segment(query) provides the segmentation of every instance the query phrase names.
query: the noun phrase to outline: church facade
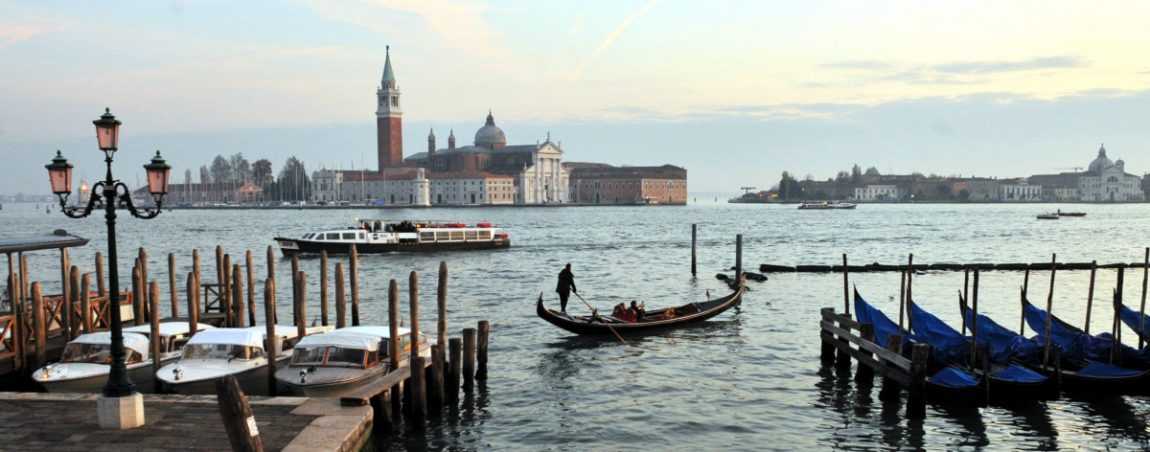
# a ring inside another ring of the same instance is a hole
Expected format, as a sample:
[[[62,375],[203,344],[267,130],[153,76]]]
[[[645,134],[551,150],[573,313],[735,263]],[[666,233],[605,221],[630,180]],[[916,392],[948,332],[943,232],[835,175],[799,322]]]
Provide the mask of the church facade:
[[[1120,202],[1141,201],[1145,200],[1145,194],[1142,188],[1142,178],[1125,172],[1125,163],[1121,158],[1113,162],[1107,157],[1105,147],[1101,146],[1098,152],[1098,156],[1090,164],[1087,171],[1080,176],[1078,182],[1079,193],[1082,201],[1097,202]]]

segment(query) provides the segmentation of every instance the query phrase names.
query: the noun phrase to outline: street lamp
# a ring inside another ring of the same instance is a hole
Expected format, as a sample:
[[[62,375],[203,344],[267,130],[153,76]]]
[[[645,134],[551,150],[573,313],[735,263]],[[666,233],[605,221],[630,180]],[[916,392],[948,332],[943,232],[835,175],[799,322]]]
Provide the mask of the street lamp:
[[[136,390],[129,378],[126,370],[119,296],[115,225],[117,207],[126,208],[134,217],[150,220],[160,214],[163,197],[167,193],[170,167],[157,151],[151,162],[143,166],[147,172],[148,189],[153,198],[154,206],[139,208],[133,205],[130,189],[122,182],[113,177],[111,168],[114,154],[118,148],[120,122],[107,109],[99,119],[94,121],[99,147],[105,154],[106,172],[105,180],[93,183],[87,204],[83,206],[68,206],[67,200],[71,192],[72,167],[58,150],[56,157],[47,165],[52,191],[58,196],[62,212],[70,218],[83,218],[91,214],[99,200],[103,200],[107,230],[109,281],[109,300],[112,362],[108,380],[98,401],[99,422],[101,427],[123,429],[141,426],[144,422],[142,397]]]

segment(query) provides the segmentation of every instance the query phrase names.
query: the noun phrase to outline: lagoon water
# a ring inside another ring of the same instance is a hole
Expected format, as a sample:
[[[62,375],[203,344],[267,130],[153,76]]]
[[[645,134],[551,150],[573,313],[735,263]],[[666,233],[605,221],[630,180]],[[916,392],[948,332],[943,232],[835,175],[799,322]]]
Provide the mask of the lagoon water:
[[[916,262],[1045,262],[1056,252],[1060,261],[1138,262],[1149,243],[1150,205],[864,205],[853,211],[798,211],[793,206],[694,204],[683,207],[622,207],[365,210],[171,211],[150,222],[120,217],[120,272],[127,275],[136,247],[147,246],[151,259],[149,267],[166,295],[166,253],[176,252],[180,276],[191,269],[190,249],[198,247],[204,259],[205,280],[214,279],[213,248],[220,243],[234,258],[248,248],[256,254],[256,274],[265,274],[264,253],[276,234],[295,236],[318,228],[343,227],[358,217],[457,219],[464,222],[491,221],[510,231],[514,247],[503,251],[410,255],[365,255],[360,258],[363,323],[386,323],[386,289],[389,278],[400,281],[405,316],[408,272],[420,271],[424,331],[435,328],[435,270],[442,259],[450,265],[449,316],[452,335],[482,319],[492,320],[490,379],[458,412],[418,433],[403,433],[389,446],[394,449],[603,450],[663,450],[990,449],[994,450],[1139,449],[1150,447],[1150,397],[1066,397],[1026,407],[986,407],[972,414],[929,405],[925,421],[907,421],[902,406],[884,406],[873,389],[869,396],[819,363],[818,309],[843,306],[841,275],[778,274],[752,286],[741,307],[700,326],[632,340],[626,347],[609,338],[599,340],[574,337],[535,318],[534,303],[540,293],[555,306],[555,275],[564,263],[572,263],[580,293],[601,310],[636,298],[654,306],[685,303],[727,290],[713,275],[733,265],[735,234],[744,233],[744,265],[750,270],[761,264],[834,264],[847,252],[852,263],[898,263],[914,252]],[[89,246],[72,251],[73,260],[91,272],[93,252],[105,249],[103,217],[72,220],[29,204],[7,204],[0,213],[0,230],[4,235],[61,228],[92,239]],[[979,308],[1007,326],[1018,325],[1020,272],[983,273]],[[914,278],[916,301],[952,324],[958,325],[957,293],[962,287],[962,273],[930,273]],[[1062,318],[1080,325],[1085,317],[1088,271],[1056,274],[1053,311]],[[851,281],[865,297],[893,316],[897,314],[898,273],[851,275]],[[1112,317],[1108,302],[1116,279],[1114,270],[1099,271],[1092,331],[1108,331]],[[53,292],[60,281],[55,253],[31,253],[32,275]],[[312,286],[310,316],[318,316],[318,258],[301,262]],[[1125,303],[1137,307],[1142,285],[1142,271],[1130,271],[1126,276]],[[689,275],[690,226],[699,223],[699,278]],[[1046,301],[1050,272],[1033,272],[1030,284],[1032,299]],[[1034,215],[1058,208],[1088,212],[1086,218],[1037,221]],[[279,260],[280,313],[288,312],[288,262]],[[574,297],[569,310],[587,311]]]

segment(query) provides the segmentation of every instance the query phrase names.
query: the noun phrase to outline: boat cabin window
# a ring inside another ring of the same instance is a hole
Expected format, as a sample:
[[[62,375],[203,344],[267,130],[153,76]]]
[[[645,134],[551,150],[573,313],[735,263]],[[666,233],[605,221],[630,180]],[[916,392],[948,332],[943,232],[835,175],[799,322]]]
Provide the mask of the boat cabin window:
[[[305,347],[295,349],[292,356],[291,364],[301,366],[322,365],[327,347]]]
[[[419,240],[423,242],[433,242],[435,239],[435,233],[433,232],[420,232],[419,236]]]
[[[313,233],[308,233],[303,236],[302,239],[309,239],[315,234]]]
[[[473,230],[467,230],[466,233],[466,239],[469,240],[476,240],[477,238],[477,231]]]
[[[462,231],[452,231],[451,230],[450,235],[451,240],[456,241],[462,241],[464,238],[464,232]]]
[[[61,362],[83,363],[106,364],[110,365],[112,361],[109,344],[95,344],[69,343],[66,346],[61,358]]]
[[[450,239],[450,235],[449,231],[438,231],[436,234],[436,240],[443,241],[448,240]]]
[[[356,233],[352,232],[348,232],[350,233],[343,233],[342,235],[342,239],[345,240],[354,240],[356,237]]]
[[[362,368],[365,364],[365,356],[367,352],[363,350],[329,346],[318,346],[298,349],[293,354],[291,364],[294,366],[318,366],[341,367],[355,367]]]
[[[482,231],[478,231],[478,239],[481,240],[490,240],[493,233],[489,230],[480,230]]]
[[[232,344],[192,344],[184,347],[181,359],[219,359],[230,360],[234,359],[243,360],[249,360],[261,357],[263,356],[263,350],[258,348]]]
[[[185,335],[176,335],[178,336],[173,336],[169,342],[170,347],[166,349],[171,352],[177,351],[181,349],[187,343],[190,338]]]
[[[339,240],[341,234],[337,233],[326,233],[326,237],[325,240]]]
[[[365,350],[350,349],[335,347],[330,347],[326,363],[328,366],[351,367],[364,367]]]

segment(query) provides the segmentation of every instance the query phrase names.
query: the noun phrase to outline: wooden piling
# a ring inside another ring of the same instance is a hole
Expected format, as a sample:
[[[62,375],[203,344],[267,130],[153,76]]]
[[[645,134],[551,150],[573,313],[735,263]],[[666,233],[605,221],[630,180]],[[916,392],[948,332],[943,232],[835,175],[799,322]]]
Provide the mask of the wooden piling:
[[[264,295],[265,325],[265,350],[270,362],[278,355],[278,336],[276,333],[276,326],[273,320],[276,316],[276,288],[274,278],[265,278]],[[268,365],[267,388],[269,395],[276,396],[276,390],[275,365]]]
[[[691,259],[690,264],[691,274],[693,277],[697,275],[697,268],[696,264],[697,260],[697,224],[692,223],[691,228]]]
[[[271,279],[274,284],[275,278],[275,255],[274,248],[269,245],[266,249],[267,273],[267,279]],[[278,322],[277,312],[273,310],[273,318],[265,318],[265,322],[273,324],[277,324]]]
[[[1048,297],[1046,307],[1047,314],[1044,329],[1044,342],[1043,364],[1049,365],[1050,350],[1052,344],[1050,335],[1051,335],[1053,314],[1052,309],[1054,285],[1055,285],[1056,265],[1056,254],[1052,254],[1052,261]]]
[[[99,296],[107,300],[107,295],[106,280],[104,276],[104,260],[101,252],[96,252],[94,260],[95,266],[97,289]]]
[[[895,379],[885,376],[885,372],[882,381],[882,389],[880,390],[879,399],[885,402],[896,401],[900,398],[901,386]],[[888,337],[887,345],[885,345],[886,349],[895,353],[901,355],[902,335],[892,335]]]
[[[187,300],[188,306],[189,337],[195,334],[198,328],[199,316],[199,306],[198,281],[194,272],[189,272],[186,281]]]
[[[476,356],[477,366],[475,378],[478,380],[483,381],[487,379],[487,360],[490,330],[490,323],[486,320],[478,321],[477,328],[477,341]]]
[[[161,367],[161,343],[160,330],[159,297],[160,291],[159,284],[155,281],[151,281],[149,287],[149,295],[150,311],[152,314],[150,318],[149,352],[151,356],[153,379],[155,387],[154,391],[158,393],[161,392],[161,380],[155,377]]]
[[[230,255],[226,254],[223,257],[222,279],[218,281],[219,283],[219,294],[221,302],[221,308],[224,314],[224,326],[233,327],[237,324],[234,316],[231,278],[232,270]]]
[[[912,351],[910,375],[910,383],[907,410],[907,417],[911,419],[924,419],[926,412],[925,408],[926,388],[926,375],[930,354],[930,345],[920,343],[912,345]]]
[[[1148,282],[1148,277],[1150,277],[1150,251],[1150,247],[1145,249],[1145,254],[1143,268],[1143,276],[1139,316],[1139,332],[1146,332],[1145,317]],[[1145,344],[1144,334],[1138,334],[1139,340],[1138,350],[1142,350]]]
[[[906,270],[906,297],[900,305],[900,312],[905,312],[907,307],[913,300],[912,294],[913,284],[913,253],[908,255],[908,262]],[[908,312],[906,315],[906,322],[909,330],[913,328],[913,322]]]
[[[81,288],[80,279],[80,269],[76,266],[71,266],[69,274],[69,293],[64,298],[65,305],[64,308],[65,337],[69,340],[79,335],[80,325],[78,325],[80,319],[75,314],[76,308],[80,303],[79,301]]]
[[[847,264],[847,253],[842,253],[843,269],[843,289],[844,313],[849,317],[851,312],[850,310],[849,277],[849,270]]]
[[[1113,317],[1111,334],[1113,339],[1111,342],[1111,355],[1110,359],[1112,365],[1121,365],[1122,359],[1121,353],[1122,335],[1122,323],[1119,315],[1114,315]],[[1113,293],[1113,303],[1115,307],[1120,306],[1123,302],[1124,276],[1124,268],[1119,268],[1117,275],[1117,283]]]
[[[225,279],[224,271],[226,267],[224,263],[224,255],[223,251],[222,246],[218,245],[215,248],[216,269],[217,275],[216,281],[222,289]],[[223,296],[221,293],[221,297]]]
[[[291,257],[291,283],[292,281],[291,293],[293,294],[292,315],[293,323],[298,318],[298,314],[296,311],[295,297],[299,290],[297,276],[299,272],[299,259],[298,254]]]
[[[978,366],[977,358],[978,342],[978,331],[977,327],[978,319],[979,284],[980,278],[980,272],[976,269],[974,273],[973,291],[972,312],[970,329],[971,333],[971,338],[970,364],[973,369]],[[960,311],[960,315],[965,319],[965,314]],[[990,375],[988,373],[984,375]]]
[[[73,292],[78,289],[73,286],[70,271],[70,262],[67,248],[60,248],[60,267],[62,304],[66,307],[62,317],[65,320],[61,326],[65,338],[70,340],[73,336],[71,331],[72,325],[71,305]]]
[[[262,452],[264,448],[248,399],[243,393],[234,375],[216,380],[215,385],[218,405],[230,444],[233,451],[254,452]]]
[[[476,334],[477,332],[475,328],[465,328],[463,331],[463,367],[462,371],[463,375],[463,387],[464,391],[469,393],[473,390],[474,384],[476,348]]]
[[[444,364],[442,358],[445,352],[438,344],[431,345],[431,366],[427,381],[427,399],[428,411],[433,414],[439,414],[442,410],[444,399],[444,374]]]
[[[246,327],[245,315],[244,298],[243,289],[244,291],[243,275],[239,264],[234,264],[231,271],[232,277],[232,299],[234,302],[234,318],[236,327]]]
[[[344,275],[342,263],[337,262],[335,265],[335,297],[336,319],[336,328],[344,328],[346,325],[346,302],[344,282]]]
[[[849,370],[851,363],[851,358],[848,351],[849,345],[845,339],[839,338],[840,347],[837,348],[836,368],[842,370]],[[849,307],[849,276],[846,264],[847,262],[847,256],[843,252],[843,287],[844,305],[846,309],[843,314],[849,318],[850,314]],[[850,332],[850,326],[842,323],[841,318],[838,326]],[[859,367],[863,366],[860,362]]]
[[[360,326],[359,305],[358,254],[357,248],[355,244],[351,245],[349,260],[350,286],[351,308],[351,324],[354,326]]]
[[[964,273],[963,290],[961,296],[963,301],[969,300],[969,278],[970,274],[969,269],[964,269]],[[960,311],[959,311],[961,319],[961,329],[958,331],[964,335],[967,330],[967,326],[966,317],[962,310],[961,311],[962,306],[960,306]]]
[[[835,363],[836,349],[833,337],[824,330],[820,328],[820,339],[821,343],[820,360],[824,365],[831,365]],[[820,318],[828,321],[834,317],[835,313],[833,308],[820,308]]]
[[[898,322],[899,330],[902,330],[904,325],[905,312],[904,308],[906,283],[907,273],[904,271],[900,272],[899,303]]]
[[[140,270],[139,266],[134,266],[132,270],[132,288],[134,316],[134,324],[138,326],[143,324],[146,317],[144,301],[146,297]],[[115,309],[119,307],[111,305],[109,309]]]
[[[93,320],[91,314],[90,291],[91,281],[90,274],[86,273],[81,276],[80,295],[81,325],[84,334],[93,333]]]
[[[409,274],[409,304],[410,324],[409,329],[410,331],[411,357],[414,358],[418,356],[420,351],[418,346],[420,334],[419,321],[420,308],[418,302],[419,294],[418,273],[412,270]]]
[[[462,364],[461,360],[463,344],[462,339],[458,338],[449,338],[449,360],[448,358],[449,368],[445,380],[445,396],[447,401],[453,403],[458,401],[458,396],[462,370]]]
[[[423,427],[423,421],[426,417],[427,409],[425,372],[426,358],[419,356],[415,356],[411,358],[410,365],[412,370],[410,379],[411,389],[411,405],[408,409],[413,422],[413,427],[418,429]]]
[[[862,388],[870,388],[873,384],[874,371],[869,365],[865,365],[860,361],[855,374],[856,385]],[[864,341],[875,342],[874,328],[872,324],[859,324],[860,336]],[[873,357],[872,354],[860,348],[859,350],[865,357]]]
[[[320,301],[321,325],[326,326],[329,324],[328,320],[329,316],[328,307],[328,255],[325,249],[321,251],[320,268]]]
[[[251,250],[245,250],[246,280],[247,284],[246,286],[248,319],[251,326],[256,326],[256,304],[254,298],[255,286],[253,256]]]
[[[295,280],[298,288],[295,303],[297,334],[300,339],[306,336],[307,321],[306,308],[306,272],[299,271]]]
[[[448,273],[447,266],[445,261],[441,261],[438,270],[437,301],[437,344],[441,351],[446,352],[447,342],[447,331],[448,327],[447,320],[447,285]]]
[[[1092,309],[1094,294],[1095,281],[1097,268],[1097,261],[1092,261],[1091,266],[1088,294],[1086,313],[1084,329],[1084,334],[1089,335],[1090,334]]]
[[[139,284],[141,296],[140,304],[144,313],[144,317],[141,322],[147,321],[153,313],[150,312],[150,294],[148,288],[149,277],[148,266],[148,253],[144,247],[138,247],[138,255],[139,277],[140,279]]]
[[[425,417],[427,408],[426,401],[425,362],[423,357],[419,355],[420,351],[420,337],[419,318],[420,310],[418,300],[419,295],[418,272],[412,271],[409,275],[409,300],[410,326],[409,324],[411,351],[410,365],[411,371],[411,400],[412,406],[409,407],[409,412],[417,426],[421,425],[421,421]],[[353,324],[355,315],[354,294],[353,296]]]
[[[737,285],[741,286],[743,283],[743,267],[742,262],[743,238],[742,234],[736,234],[736,245],[735,280]]]
[[[45,308],[41,291],[41,287],[39,282],[32,282],[30,288],[32,300],[36,344],[35,347],[36,367],[41,367],[47,364],[47,332],[48,328],[45,317]]]
[[[170,299],[170,317],[174,319],[179,317],[179,297],[178,293],[179,289],[176,276],[176,263],[174,253],[168,253],[168,271]]]
[[[11,258],[9,254],[8,294],[15,320],[13,330],[13,351],[15,351],[14,364],[14,369],[22,369],[25,353],[23,345],[26,343],[24,331],[25,320],[24,319],[25,313],[23,308],[22,297],[20,293],[20,278],[18,273],[12,271]]]
[[[388,297],[389,339],[389,348],[388,352],[389,362],[389,371],[395,371],[399,366],[401,349],[399,343],[399,294],[397,282],[394,278],[389,281]],[[391,411],[397,419],[400,412],[401,414],[401,388],[397,385],[391,389],[391,393],[389,399],[391,403]],[[337,275],[342,273],[338,262],[336,266]],[[337,320],[342,321],[342,314]],[[337,285],[337,290],[341,290],[339,285]],[[337,292],[337,302],[339,302],[338,296],[339,292]]]

